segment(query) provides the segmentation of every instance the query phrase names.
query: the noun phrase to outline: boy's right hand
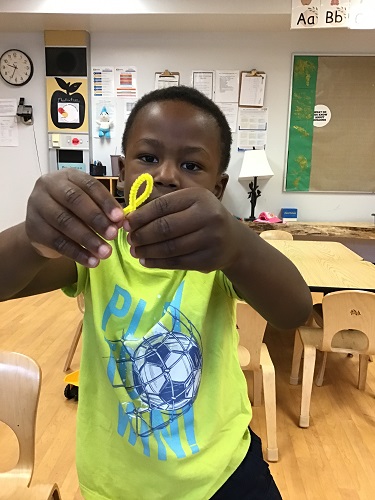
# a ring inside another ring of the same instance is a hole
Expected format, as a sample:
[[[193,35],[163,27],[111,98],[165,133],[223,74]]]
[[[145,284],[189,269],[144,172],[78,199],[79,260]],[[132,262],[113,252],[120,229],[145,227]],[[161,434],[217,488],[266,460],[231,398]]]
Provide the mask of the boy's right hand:
[[[37,180],[28,202],[25,229],[31,244],[39,254],[47,258],[55,258],[66,256],[87,267],[96,267],[101,259],[109,257],[111,253],[111,246],[103,240],[113,240],[124,220],[124,214],[119,204],[102,183],[93,177],[75,169],[65,169],[61,171],[44,175]]]

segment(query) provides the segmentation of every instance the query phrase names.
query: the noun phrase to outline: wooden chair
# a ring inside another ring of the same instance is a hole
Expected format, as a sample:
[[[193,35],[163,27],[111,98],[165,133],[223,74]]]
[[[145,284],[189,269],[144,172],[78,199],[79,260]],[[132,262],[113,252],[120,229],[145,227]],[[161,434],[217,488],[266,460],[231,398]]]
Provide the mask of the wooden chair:
[[[81,318],[77,326],[75,334],[73,338],[72,343],[69,350],[64,367],[64,372],[66,372],[70,369],[73,358],[79,341],[82,333],[83,322],[83,318]],[[83,315],[85,307],[84,302],[84,297],[82,293],[77,296],[77,301],[78,307]]]
[[[238,302],[237,307],[237,323],[239,334],[239,341],[238,352],[240,364],[243,370],[249,370],[253,371],[254,382],[253,387],[253,399],[252,403],[254,407],[261,405],[262,385],[264,395],[267,438],[267,460],[274,462],[278,461],[278,453],[276,423],[276,399],[275,376],[275,370],[266,345],[263,341],[267,321],[258,313],[245,302]]]
[[[294,239],[292,234],[286,231],[282,230],[266,230],[259,233],[259,235],[262,239],[269,240],[292,240]]]
[[[366,381],[368,363],[371,354],[375,354],[375,293],[363,291],[344,290],[330,293],[323,297],[322,304],[322,316],[319,320],[319,308],[316,308],[314,316],[316,326],[301,326],[296,331],[290,384],[297,385],[302,353],[304,353],[302,384],[302,392],[301,409],[299,423],[300,427],[309,427],[309,414],[313,379],[317,348],[324,353],[333,352],[359,354],[359,368],[358,389],[364,390]],[[316,385],[322,385],[326,359],[326,355],[316,379]]]
[[[20,500],[24,498],[34,498],[29,496],[34,489],[29,488],[34,468],[35,452],[35,435],[36,417],[41,385],[41,370],[38,364],[29,357],[19,353],[0,351],[0,420],[12,429],[17,438],[19,446],[19,457],[18,462],[12,470],[0,473],[0,497]],[[38,500],[61,499],[57,486],[38,485]]]
[[[0,496],[1,500],[61,500],[60,492],[57,484],[49,485],[44,485],[40,485],[32,486],[28,488],[16,487],[6,487],[6,489],[2,490]]]

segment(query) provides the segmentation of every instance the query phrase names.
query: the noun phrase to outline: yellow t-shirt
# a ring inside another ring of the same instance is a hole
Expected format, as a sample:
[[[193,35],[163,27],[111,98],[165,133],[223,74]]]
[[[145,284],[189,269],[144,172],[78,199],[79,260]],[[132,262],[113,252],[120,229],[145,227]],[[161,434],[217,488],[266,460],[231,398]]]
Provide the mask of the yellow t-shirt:
[[[93,270],[78,266],[78,283],[63,291],[72,296],[83,292],[85,296],[85,309],[77,423],[77,467],[82,494],[89,500],[207,500],[213,495],[241,463],[251,443],[248,428],[251,417],[246,381],[240,368],[237,353],[238,336],[235,321],[236,294],[229,280],[219,271],[206,274],[193,271],[174,271],[144,268],[130,254],[125,232],[121,231],[119,236],[112,244],[113,254]]]

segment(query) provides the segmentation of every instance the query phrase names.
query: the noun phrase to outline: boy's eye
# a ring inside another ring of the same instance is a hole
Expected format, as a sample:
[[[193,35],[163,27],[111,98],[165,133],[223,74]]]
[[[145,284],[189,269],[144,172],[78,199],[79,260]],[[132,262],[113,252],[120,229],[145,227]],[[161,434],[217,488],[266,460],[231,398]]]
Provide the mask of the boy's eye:
[[[181,165],[181,166],[183,169],[191,171],[196,171],[201,170],[201,168],[198,164],[191,162],[186,162]]]
[[[157,163],[158,161],[158,159],[153,155],[146,154],[139,157],[140,159],[141,160],[147,163]]]

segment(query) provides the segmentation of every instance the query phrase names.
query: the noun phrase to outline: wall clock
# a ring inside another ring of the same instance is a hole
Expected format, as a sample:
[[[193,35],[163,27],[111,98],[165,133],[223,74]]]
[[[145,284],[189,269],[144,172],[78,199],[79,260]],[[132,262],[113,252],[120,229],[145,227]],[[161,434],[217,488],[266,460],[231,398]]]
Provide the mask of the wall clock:
[[[20,50],[16,49],[10,49],[3,53],[0,58],[0,76],[8,83],[15,86],[20,86],[24,85],[30,81],[33,75],[33,64],[31,58],[26,54]]]

